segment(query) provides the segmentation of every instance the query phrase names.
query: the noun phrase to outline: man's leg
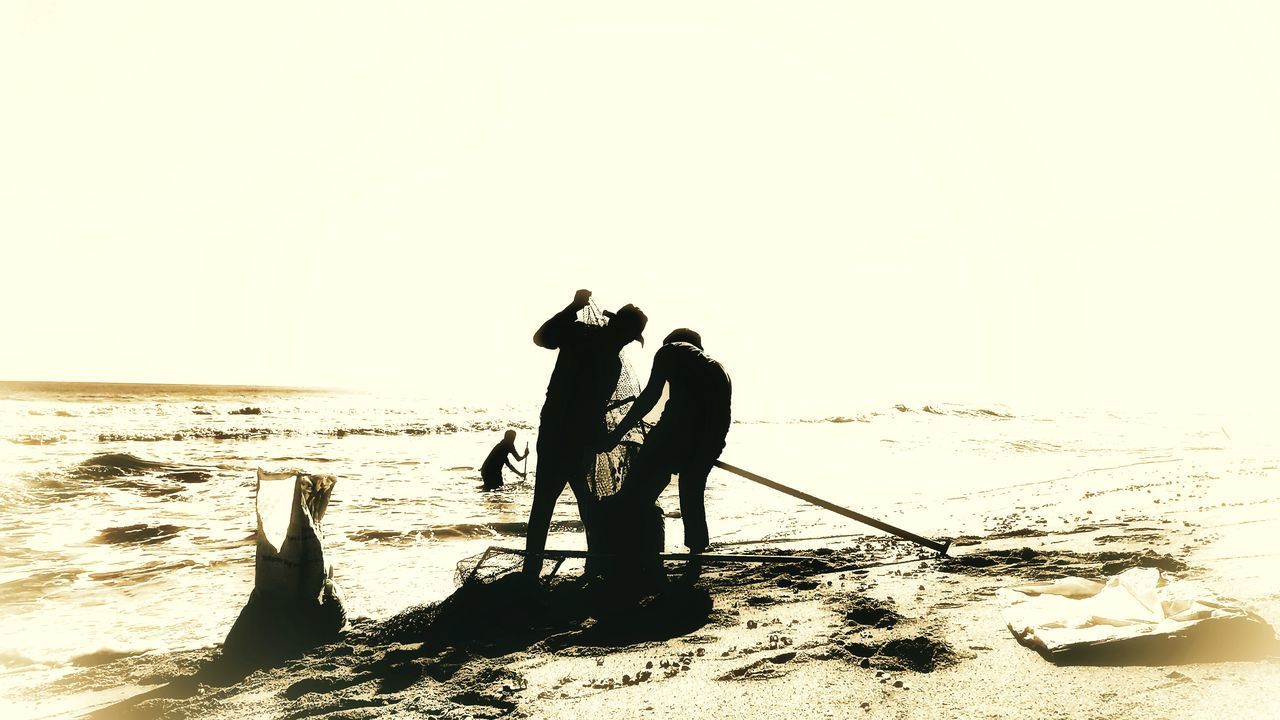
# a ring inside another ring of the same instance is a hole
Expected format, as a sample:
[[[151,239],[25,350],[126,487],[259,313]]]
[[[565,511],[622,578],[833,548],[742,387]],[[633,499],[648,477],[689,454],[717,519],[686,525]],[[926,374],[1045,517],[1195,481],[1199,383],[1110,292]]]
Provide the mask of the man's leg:
[[[705,513],[704,496],[708,475],[716,458],[701,458],[686,463],[679,475],[679,488],[680,504],[684,530],[684,542],[691,552],[697,553],[705,550],[709,543],[709,532]]]
[[[673,456],[675,449],[668,435],[654,430],[639,449],[629,470],[619,495],[637,505],[653,505],[670,482],[673,469]]]
[[[526,555],[524,563],[524,572],[536,578],[540,575],[544,560],[532,553],[540,553],[544,550],[554,507],[567,482],[567,475],[562,461],[551,448],[547,448],[549,454],[544,454],[540,446],[536,469],[533,500],[526,532]]]

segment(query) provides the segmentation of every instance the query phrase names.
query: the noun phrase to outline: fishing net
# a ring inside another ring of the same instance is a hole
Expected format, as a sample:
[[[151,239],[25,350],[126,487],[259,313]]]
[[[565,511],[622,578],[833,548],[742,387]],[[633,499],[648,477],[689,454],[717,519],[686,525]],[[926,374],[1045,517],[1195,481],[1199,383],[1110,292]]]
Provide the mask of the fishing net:
[[[596,454],[594,461],[587,464],[587,486],[598,499],[609,497],[617,493],[621,488],[648,429],[647,425],[641,422],[623,438],[622,442],[608,452]],[[603,422],[608,433],[614,431],[624,418],[641,391],[641,383],[631,366],[624,351],[620,352],[621,369],[616,386],[604,413]],[[591,325],[602,326],[607,325],[609,321],[595,301],[591,300],[578,314],[578,321]]]
[[[455,587],[460,587],[473,583],[487,583],[512,572],[521,571],[523,564],[524,554],[520,550],[497,547],[490,547],[483,552],[463,559],[456,564],[454,578]]]

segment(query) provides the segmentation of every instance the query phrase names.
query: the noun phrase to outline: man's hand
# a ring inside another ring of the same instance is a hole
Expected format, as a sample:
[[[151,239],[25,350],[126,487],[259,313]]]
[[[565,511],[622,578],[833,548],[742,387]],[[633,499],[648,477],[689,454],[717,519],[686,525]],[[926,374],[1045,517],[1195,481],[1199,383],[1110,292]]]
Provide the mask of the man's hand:
[[[581,289],[576,292],[572,303],[570,304],[577,309],[580,309],[588,304],[592,295],[591,291],[585,289]]]

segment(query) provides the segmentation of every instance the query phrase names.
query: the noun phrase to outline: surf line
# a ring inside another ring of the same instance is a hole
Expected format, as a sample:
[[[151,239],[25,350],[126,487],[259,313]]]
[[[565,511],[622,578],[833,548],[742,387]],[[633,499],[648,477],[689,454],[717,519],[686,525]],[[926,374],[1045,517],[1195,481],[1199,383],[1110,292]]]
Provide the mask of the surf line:
[[[939,555],[946,556],[953,539],[948,538],[942,541],[936,541],[911,532],[830,502],[722,461],[717,460],[713,465],[731,473],[859,522],[936,551]]]

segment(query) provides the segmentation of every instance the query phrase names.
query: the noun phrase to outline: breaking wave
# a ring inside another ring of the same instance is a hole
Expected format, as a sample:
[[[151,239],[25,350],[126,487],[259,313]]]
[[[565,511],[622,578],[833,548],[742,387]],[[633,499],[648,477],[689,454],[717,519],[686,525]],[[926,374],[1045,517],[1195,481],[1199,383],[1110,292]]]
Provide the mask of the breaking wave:
[[[436,540],[461,540],[506,537],[524,537],[527,530],[527,522],[496,522],[494,523],[460,523],[432,526],[417,530],[385,530],[367,529],[347,533],[348,539],[358,542],[376,542],[394,544],[409,544],[417,542]],[[551,532],[574,532],[583,530],[582,521],[576,520],[554,521],[551,525]]]
[[[427,423],[392,426],[343,426],[318,429],[310,432],[287,428],[255,427],[229,429],[220,427],[193,427],[181,429],[175,432],[112,432],[100,433],[97,438],[99,442],[156,442],[194,440],[251,440],[312,435],[316,436],[340,438],[350,436],[411,436],[440,435],[467,432],[496,432],[511,429],[531,430],[534,426],[526,421],[504,421],[484,419],[457,423],[453,422]]]
[[[925,404],[915,409],[904,404],[897,404],[890,408],[898,414],[919,413],[937,416],[971,417],[981,419],[1003,420],[1014,419],[1015,415],[987,408],[969,408],[957,406]],[[793,421],[799,423],[825,424],[872,423],[878,417],[895,415],[893,412],[870,411],[852,415],[834,415],[817,418],[804,418]],[[738,422],[753,422],[751,421],[734,421]]]
[[[177,466],[158,461],[147,460],[128,453],[110,453],[96,456],[80,463],[81,467],[98,467],[117,470],[125,472],[140,472],[154,470],[178,470]]]

